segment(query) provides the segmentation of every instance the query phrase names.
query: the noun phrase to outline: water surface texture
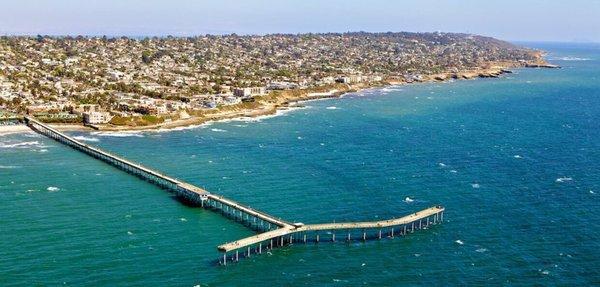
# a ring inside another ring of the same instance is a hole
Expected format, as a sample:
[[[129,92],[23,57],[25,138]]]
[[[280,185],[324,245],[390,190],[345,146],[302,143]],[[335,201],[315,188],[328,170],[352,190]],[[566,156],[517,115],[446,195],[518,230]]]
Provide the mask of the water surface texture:
[[[36,134],[0,136],[0,285],[186,286],[203,285],[264,286],[266,282],[273,285],[457,285],[461,284],[552,285],[590,285],[600,282],[600,45],[537,45],[549,51],[548,58],[564,69],[520,69],[499,79],[486,79],[394,87],[348,95],[341,99],[307,102],[304,107],[279,116],[255,121],[236,121],[177,131],[124,134],[104,133],[70,133],[92,144],[290,221],[308,223],[374,220],[397,217],[438,204],[446,206],[445,223],[406,237],[369,242],[298,244],[222,267],[216,265],[217,245],[253,234],[250,230],[215,213],[183,205],[166,192],[99,161]]]

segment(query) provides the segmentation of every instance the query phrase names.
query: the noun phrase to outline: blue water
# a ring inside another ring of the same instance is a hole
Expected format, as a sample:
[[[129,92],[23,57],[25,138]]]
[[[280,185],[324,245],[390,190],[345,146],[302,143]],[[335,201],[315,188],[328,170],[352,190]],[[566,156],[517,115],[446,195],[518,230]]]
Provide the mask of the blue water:
[[[224,267],[215,265],[217,245],[253,234],[244,227],[212,212],[182,205],[168,193],[98,161],[35,134],[0,136],[0,285],[184,286],[334,285],[526,285],[592,285],[600,282],[600,123],[600,45],[532,44],[549,52],[548,58],[564,69],[520,69],[499,79],[483,79],[435,84],[423,84],[363,92],[338,99],[303,103],[305,107],[280,116],[253,122],[235,121],[180,131],[136,133],[118,137],[108,134],[70,133],[103,148],[290,221],[308,223],[393,218],[441,203],[447,208],[444,224],[401,238],[361,243],[323,243],[286,247]]]

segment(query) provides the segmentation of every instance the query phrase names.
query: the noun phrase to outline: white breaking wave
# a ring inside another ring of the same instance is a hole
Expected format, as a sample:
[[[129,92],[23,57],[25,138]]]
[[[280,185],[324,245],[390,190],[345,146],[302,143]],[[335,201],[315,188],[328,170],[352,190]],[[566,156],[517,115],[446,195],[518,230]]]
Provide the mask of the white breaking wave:
[[[82,136],[74,136],[73,138],[80,141],[95,142],[99,142],[99,140],[98,138]]]
[[[0,143],[0,148],[25,148],[33,146],[38,146],[41,144],[37,141],[31,141],[29,142],[23,142],[10,144],[6,143]]]
[[[475,251],[479,253],[483,253],[489,251],[485,248],[480,248],[476,250]]]
[[[216,132],[227,132],[227,130],[215,128],[212,128],[211,131]]]
[[[592,59],[588,58],[584,58],[568,56],[566,56],[564,57],[552,58],[551,60],[571,61],[589,61]]]
[[[195,129],[200,128],[205,128],[213,124],[215,122],[213,121],[208,121],[202,124],[185,126],[180,127],[168,128],[161,128],[155,131],[155,132],[159,133],[166,132],[179,131]]]
[[[472,188],[476,189],[480,188],[480,185],[478,183],[474,183],[470,185],[472,186]]]
[[[20,166],[8,166],[0,165],[0,169],[13,169],[20,168]]]
[[[328,107],[325,108],[329,110],[334,110],[339,109],[337,107],[333,106],[330,106]]]
[[[441,167],[446,167],[446,164],[445,164],[441,162],[437,164]]]
[[[560,183],[574,180],[570,177],[559,177],[561,178],[557,178],[555,181],[555,182]]]
[[[464,245],[464,242],[461,240],[457,240],[454,242],[460,245]]]
[[[47,188],[47,191],[54,192],[61,190],[59,189],[61,188],[51,186]]]
[[[520,155],[514,155],[513,157],[517,159],[522,159],[522,156]]]
[[[410,203],[415,201],[409,197],[407,197],[403,200],[405,201],[403,202]]]
[[[91,134],[93,135],[105,137],[144,137],[144,135],[138,132],[92,132]]]
[[[307,107],[304,107],[299,106],[295,107],[290,107],[286,109],[278,110],[273,114],[254,117],[239,117],[228,120],[231,121],[235,121],[249,123],[256,122],[260,122],[266,119],[268,119],[286,115],[291,112],[297,111],[298,110],[307,109]]]

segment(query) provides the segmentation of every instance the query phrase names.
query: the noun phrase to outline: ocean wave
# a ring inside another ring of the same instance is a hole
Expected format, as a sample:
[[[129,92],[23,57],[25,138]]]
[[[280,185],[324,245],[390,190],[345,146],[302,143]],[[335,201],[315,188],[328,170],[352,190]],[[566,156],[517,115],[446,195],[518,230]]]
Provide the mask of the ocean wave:
[[[216,132],[227,132],[227,130],[215,128],[212,128],[211,131]]]
[[[553,60],[570,61],[589,61],[592,59],[588,58],[584,58],[569,56],[566,56],[562,57],[552,58],[549,60]]]
[[[90,134],[103,137],[144,137],[144,135],[139,132],[136,132],[124,131],[122,132],[93,132]]]
[[[480,184],[476,183],[472,183],[474,184],[471,184],[472,188],[476,189],[480,188]]]
[[[80,141],[93,142],[98,142],[99,140],[98,138],[82,136],[74,136],[73,138]]]
[[[404,200],[404,202],[409,203],[414,202],[414,199],[409,198],[411,197],[406,197]]]
[[[333,106],[330,106],[328,107],[325,108],[329,110],[334,110],[339,109],[337,107]]]
[[[193,130],[191,129],[206,128],[216,122],[213,121],[208,121],[202,124],[185,126],[180,127],[166,128],[161,128],[157,130],[153,131],[159,133],[176,131]]]
[[[0,143],[0,148],[4,148],[8,149],[15,148],[20,148],[39,147],[43,147],[40,143],[39,141],[27,141],[29,142],[10,143]]]
[[[287,115],[287,114],[298,110],[307,109],[307,107],[297,106],[293,107],[290,107],[286,109],[278,110],[273,114],[268,115],[264,115],[253,117],[249,117],[249,116],[233,118],[228,121],[246,122],[244,123],[260,122],[266,119],[268,119],[277,117]]]
[[[52,186],[51,186],[47,188],[47,191],[51,192],[55,192],[60,190],[60,188]]]
[[[464,242],[463,241],[459,239],[460,240],[457,240],[454,242],[460,245],[464,245]]]
[[[22,168],[19,166],[14,166],[10,165],[6,166],[4,165],[0,165],[0,169],[13,169]]]

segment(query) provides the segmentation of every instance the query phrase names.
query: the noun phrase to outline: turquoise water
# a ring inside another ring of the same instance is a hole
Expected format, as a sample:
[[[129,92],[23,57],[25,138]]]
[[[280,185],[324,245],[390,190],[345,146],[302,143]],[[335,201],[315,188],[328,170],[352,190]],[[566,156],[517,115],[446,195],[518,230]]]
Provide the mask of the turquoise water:
[[[446,206],[445,223],[407,237],[362,243],[329,243],[289,246],[224,267],[216,266],[217,245],[252,234],[248,229],[209,211],[184,206],[166,192],[103,163],[35,134],[0,136],[0,286],[42,285],[143,286],[302,285],[463,285],[591,285],[600,282],[600,205],[600,45],[536,45],[551,52],[548,57],[564,69],[522,69],[503,78],[416,85],[369,91],[338,99],[303,103],[305,107],[280,116],[252,122],[237,121],[172,132],[151,132],[125,135],[70,133],[101,147],[285,219],[307,223],[392,218],[438,204]]]

